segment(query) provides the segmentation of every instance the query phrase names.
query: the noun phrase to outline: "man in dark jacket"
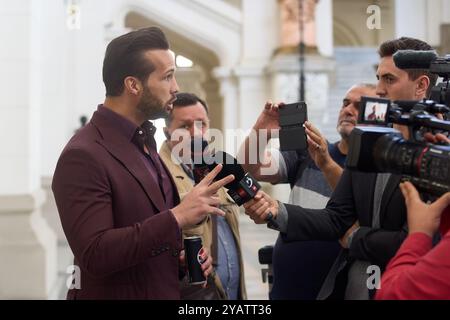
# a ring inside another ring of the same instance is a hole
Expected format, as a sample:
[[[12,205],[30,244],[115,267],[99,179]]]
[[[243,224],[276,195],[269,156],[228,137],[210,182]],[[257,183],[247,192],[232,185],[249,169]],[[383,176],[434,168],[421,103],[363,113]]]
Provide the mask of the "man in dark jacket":
[[[376,265],[382,270],[394,255],[407,235],[406,226],[406,211],[403,197],[398,187],[400,176],[394,175],[356,172],[345,169],[337,186],[325,208],[315,210],[279,203],[262,192],[255,199],[244,205],[247,213],[256,223],[264,223],[269,211],[274,215],[277,226],[270,224],[268,226],[281,231],[286,241],[301,240],[336,240],[342,238],[341,245],[348,250],[348,256],[337,260],[324,284],[318,298],[339,297],[349,299],[369,299],[369,292],[367,284],[367,271],[369,266]],[[419,100],[425,98],[429,93],[436,80],[435,76],[423,70],[400,70],[395,66],[392,55],[399,50],[432,50],[430,46],[422,41],[410,38],[401,38],[383,43],[379,48],[380,62],[377,72],[377,95],[394,100]],[[397,126],[404,136],[408,137],[407,127]],[[335,287],[335,282],[342,285]]]

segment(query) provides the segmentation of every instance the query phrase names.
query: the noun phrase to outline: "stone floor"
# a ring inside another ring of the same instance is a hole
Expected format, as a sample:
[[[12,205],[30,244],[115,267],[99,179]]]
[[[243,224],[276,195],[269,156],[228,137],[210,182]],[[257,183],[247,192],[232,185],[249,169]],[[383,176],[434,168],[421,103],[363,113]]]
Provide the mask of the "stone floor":
[[[262,282],[262,278],[261,269],[267,267],[258,263],[258,250],[262,247],[274,244],[277,237],[278,233],[267,228],[266,225],[257,225],[246,215],[242,214],[240,217],[240,224],[241,244],[244,262],[245,276],[248,299],[251,300],[264,300],[268,299],[268,284]]]

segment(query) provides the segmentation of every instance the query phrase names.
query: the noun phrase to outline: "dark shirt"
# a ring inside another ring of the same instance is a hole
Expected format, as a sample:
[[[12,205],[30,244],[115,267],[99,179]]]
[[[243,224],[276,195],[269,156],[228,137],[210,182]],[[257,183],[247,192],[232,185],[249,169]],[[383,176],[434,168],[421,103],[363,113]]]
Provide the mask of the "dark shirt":
[[[162,163],[156,148],[156,143],[154,136],[156,129],[150,121],[145,121],[141,126],[137,126],[130,121],[104,106],[99,104],[98,111],[102,116],[106,117],[118,132],[126,137],[140,152],[141,157],[140,160],[143,161],[149,173],[154,180],[158,181],[160,188],[165,200],[165,210],[175,207],[175,188],[165,167]],[[148,154],[145,152],[144,145],[147,146]]]

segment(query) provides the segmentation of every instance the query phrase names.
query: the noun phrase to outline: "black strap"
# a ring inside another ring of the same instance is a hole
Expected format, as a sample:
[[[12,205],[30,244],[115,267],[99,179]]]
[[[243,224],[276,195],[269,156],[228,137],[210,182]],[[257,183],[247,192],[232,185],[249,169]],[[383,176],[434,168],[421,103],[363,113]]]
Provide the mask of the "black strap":
[[[213,266],[217,266],[218,264],[218,240],[217,221],[217,215],[213,214],[209,217],[211,217],[212,225],[212,234],[211,249],[211,253],[213,260]]]

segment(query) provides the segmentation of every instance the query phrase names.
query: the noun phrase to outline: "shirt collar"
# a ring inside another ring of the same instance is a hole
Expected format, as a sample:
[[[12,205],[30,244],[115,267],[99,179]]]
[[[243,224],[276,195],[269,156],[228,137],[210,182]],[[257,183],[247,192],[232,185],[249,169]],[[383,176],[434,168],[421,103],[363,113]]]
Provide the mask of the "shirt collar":
[[[98,113],[105,117],[113,126],[115,130],[116,130],[128,140],[131,141],[133,138],[136,132],[139,127],[129,120],[101,104],[97,108]]]
[[[97,110],[100,114],[108,119],[113,125],[116,130],[130,141],[134,139],[136,135],[140,136],[144,133],[151,136],[155,136],[156,128],[150,121],[146,121],[140,126],[138,126],[129,120],[117,113],[113,111],[109,108],[102,104],[99,105]]]

